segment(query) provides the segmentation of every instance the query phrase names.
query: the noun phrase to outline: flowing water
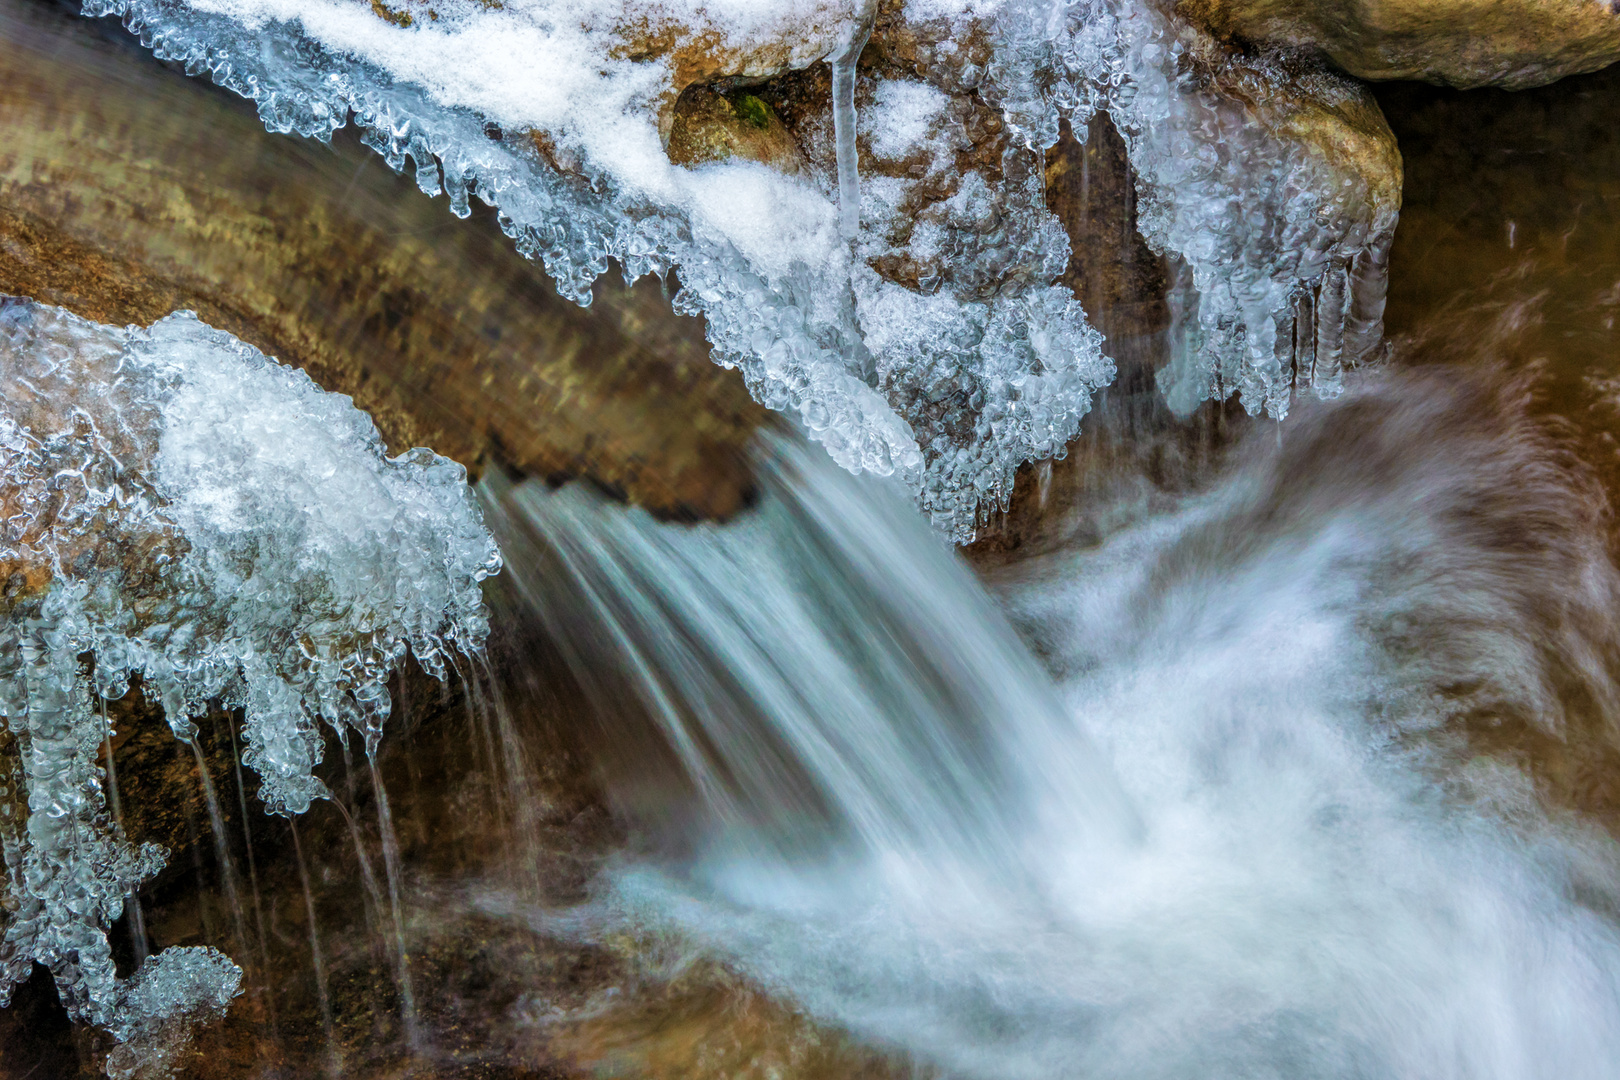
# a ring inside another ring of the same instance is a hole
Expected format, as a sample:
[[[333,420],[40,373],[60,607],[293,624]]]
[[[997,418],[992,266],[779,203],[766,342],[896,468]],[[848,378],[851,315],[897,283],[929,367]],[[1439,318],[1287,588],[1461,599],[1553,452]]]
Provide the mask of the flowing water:
[[[1568,94],[1499,95],[1497,126],[1472,136],[1458,95],[1406,86],[1379,91],[1409,154],[1407,210],[1391,261],[1392,360],[1348,373],[1337,401],[1296,405],[1286,423],[1195,429],[1127,395],[1161,366],[1162,328],[1109,336],[1124,373],[1083,437],[1119,443],[1080,498],[1064,498],[1064,462],[1019,479],[1041,511],[1041,541],[967,564],[888,483],[849,475],[796,435],[767,429],[755,445],[753,504],[725,524],[662,521],[592,488],[488,469],[478,491],[507,563],[493,589],[505,651],[458,666],[461,686],[434,706],[426,677],[390,681],[398,723],[362,771],[344,744],[319,779],[342,796],[315,803],[296,825],[251,816],[232,726],[218,718],[170,764],[202,800],[172,802],[130,737],[129,700],[99,726],[116,834],[154,836],[152,805],[164,803],[175,869],[131,891],[113,939],[135,965],[173,945],[216,945],[249,970],[225,1026],[230,1053],[193,1064],[194,1075],[539,1075],[1226,1078],[1608,1078],[1620,1057],[1620,590],[1610,499],[1620,488],[1615,169],[1612,71]],[[198,156],[193,129],[257,162],[239,170],[218,153],[210,175],[264,177],[407,248],[436,225],[352,144],[330,153],[263,135],[254,119],[155,65],[119,75],[112,50],[64,32],[61,13],[0,0],[15,72],[69,69],[107,112],[97,131]],[[487,371],[516,381],[445,403],[447,416],[498,414],[494,443],[512,449],[527,360],[573,325],[486,223],[483,233],[439,233],[423,293],[498,292]],[[366,321],[326,296],[308,311],[358,354],[387,353]],[[681,1067],[622,1046],[690,1037]],[[1450,140],[1477,139],[1501,160],[1484,173]],[[246,856],[258,935],[250,944],[237,860]],[[1577,154],[1558,148],[1553,113],[1589,144]],[[209,777],[235,767],[239,817]],[[1197,443],[1165,484],[1161,450]],[[3,1045],[0,1077],[34,1068]],[[853,58],[837,73],[840,103],[853,96]],[[626,411],[679,391],[652,384]],[[430,395],[405,362],[407,397]],[[853,113],[835,125],[853,148]]]
[[[767,494],[745,523],[721,528],[661,524],[575,485],[552,493],[534,482],[485,493],[524,598],[561,637],[581,678],[600,680],[597,703],[620,718],[634,696],[689,777],[687,827],[710,838],[683,855],[627,862],[578,926],[664,925],[694,937],[817,1014],[957,1076],[1605,1077],[1620,1048],[1620,896],[1612,843],[1588,826],[1545,812],[1512,755],[1490,753],[1490,733],[1528,727],[1552,739],[1609,738],[1620,715],[1620,580],[1607,554],[1602,496],[1528,411],[1526,383],[1476,366],[1364,375],[1345,398],[1251,437],[1207,488],[1096,543],[1024,562],[993,576],[997,593],[1057,681],[1035,668],[959,562],[883,491],[780,441],[764,450]],[[857,839],[829,854],[814,840],[848,833]]]

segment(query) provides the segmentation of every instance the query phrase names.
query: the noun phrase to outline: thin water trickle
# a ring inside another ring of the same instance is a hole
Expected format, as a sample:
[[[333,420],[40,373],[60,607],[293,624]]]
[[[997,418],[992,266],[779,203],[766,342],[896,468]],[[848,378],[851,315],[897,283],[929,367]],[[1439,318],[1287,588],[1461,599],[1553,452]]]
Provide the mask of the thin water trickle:
[[[256,944],[262,971],[267,973],[271,970],[268,940],[261,893],[255,859],[251,821],[242,771],[241,754],[234,723],[228,719],[224,722],[230,737],[235,782],[248,866],[257,935]],[[279,1041],[279,1021],[274,993],[267,987],[264,998],[272,1040]]]
[[[544,809],[529,759],[514,716],[487,661],[479,656],[472,665],[473,682],[483,700],[493,726],[493,737],[500,747],[500,768],[496,784],[498,801],[503,807],[503,816],[512,825],[507,833],[511,846],[509,858],[518,880],[530,894],[537,897],[543,894],[545,884],[542,871],[543,857],[539,832]]]
[[[377,812],[388,890],[395,963],[401,1001],[401,1017],[407,1045],[414,1051],[423,1050],[424,1044],[410,968],[410,958],[405,936],[405,924],[401,897],[402,887],[399,846],[386,789],[376,765],[374,753],[368,748],[367,761],[377,804]]]
[[[477,748],[476,752],[483,765],[490,789],[490,808],[494,812],[503,835],[511,835],[511,824],[508,812],[507,786],[501,783],[500,770],[497,759],[496,738],[476,670],[470,667],[465,669],[458,663],[453,666],[462,689],[463,701],[469,729]]]
[[[310,947],[323,1033],[326,1046],[326,1070],[329,1077],[339,1076],[343,1073],[342,1058],[337,1042],[326,967],[319,936],[318,921],[308,869],[298,832],[296,818],[291,818],[289,824],[305,907]]]
[[[230,910],[237,949],[245,954],[250,940],[245,928],[245,910],[242,903],[234,863],[229,850],[229,843],[216,790],[212,782],[205,757],[197,740],[193,738],[187,741],[195,759],[201,788],[209,814],[215,853],[221,881]]]
[[[197,906],[197,916],[205,941],[211,944],[220,940],[214,928],[211,906],[208,901],[211,892],[204,866],[203,850],[192,801],[188,799],[181,801],[182,816],[185,824],[186,848],[190,851]],[[177,739],[174,744],[175,754],[188,767],[192,763],[186,760],[186,745]]]
[[[103,726],[108,798],[117,835],[121,842],[128,843],[118,783],[113,741],[113,733],[108,714],[106,698],[97,698]],[[124,899],[124,911],[129,923],[135,962],[138,969],[144,962],[149,954],[147,930],[138,892],[132,892]]]
[[[343,818],[360,873],[365,900],[365,914],[369,935],[373,942],[382,942],[386,954],[392,956],[395,952],[386,945],[387,936],[381,925],[383,906],[382,891],[377,880],[367,852],[364,838],[353,815],[343,801],[334,797],[328,800]]]

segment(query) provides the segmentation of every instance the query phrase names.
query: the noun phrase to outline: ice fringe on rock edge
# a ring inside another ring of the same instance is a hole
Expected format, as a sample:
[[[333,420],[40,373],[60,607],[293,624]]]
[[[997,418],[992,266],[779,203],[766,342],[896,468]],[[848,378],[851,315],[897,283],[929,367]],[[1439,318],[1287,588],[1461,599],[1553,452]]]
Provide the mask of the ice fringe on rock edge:
[[[471,194],[500,209],[502,225],[524,254],[542,261],[562,295],[587,304],[592,283],[617,259],[629,278],[680,267],[677,310],[705,316],[716,362],[741,370],[754,396],[773,409],[795,412],[835,459],[850,470],[901,475],[939,527],[961,541],[972,537],[982,504],[1002,504],[1010,495],[1013,471],[1023,460],[1061,455],[1097,389],[1114,373],[1073,294],[1051,285],[1068,256],[1066,237],[1041,204],[1038,166],[1026,167],[1042,227],[1016,222],[1010,240],[997,238],[998,207],[985,198],[969,217],[984,234],[962,239],[1008,283],[979,297],[918,296],[901,286],[875,280],[841,239],[832,192],[749,163],[726,163],[688,172],[663,159],[651,106],[634,116],[637,171],[593,160],[579,145],[579,127],[608,128],[625,122],[617,72],[629,83],[653,66],[610,56],[611,19],[573,55],[548,52],[543,83],[575,87],[581,64],[602,72],[597,122],[554,131],[523,115],[482,112],[449,99],[442,79],[431,90],[394,74],[359,48],[327,46],[290,19],[288,6],[233,18],[216,5],[189,5],[180,0],[85,0],[87,15],[119,15],[155,52],[254,100],[269,129],[326,139],[353,116],[370,144],[398,170],[410,160],[424,192],[447,192],[453,212],[466,216]],[[880,356],[867,351],[860,320],[901,310],[909,322]],[[434,33],[449,34],[495,9],[452,1],[435,5]],[[406,48],[421,40],[366,13],[372,32]],[[552,24],[557,37],[575,34],[566,24],[575,4]],[[536,129],[552,141],[544,157],[528,134]],[[556,98],[542,85],[531,99]]]
[[[420,448],[388,459],[372,422],[345,397],[323,392],[306,377],[183,311],[144,329],[105,327],[27,300],[0,297],[0,577],[0,715],[16,751],[11,781],[26,790],[28,813],[0,815],[9,917],[0,946],[0,1005],[37,961],[51,970],[70,1016],[106,1029],[124,1045],[108,1063],[114,1076],[164,1068],[196,1016],[222,1011],[237,991],[241,970],[212,948],[167,949],[125,981],[116,977],[105,930],[130,892],[162,865],[165,853],[151,844],[133,849],[109,821],[98,754],[109,735],[91,697],[120,698],[137,672],[182,740],[196,736],[192,718],[214,701],[245,709],[246,760],[262,777],[261,798],[275,813],[300,813],[325,790],[312,771],[322,755],[318,719],[374,748],[391,705],[384,682],[408,651],[441,678],[449,655],[480,649],[488,630],[479,583],[500,564],[459,465]]]
[[[1381,336],[1382,268],[1394,219],[1281,128],[1248,122],[1240,103],[1186,76],[1191,34],[1151,0],[911,0],[905,12],[988,32],[996,53],[985,70],[959,56],[954,86],[996,104],[1024,139],[1003,157],[1001,191],[954,197],[938,243],[957,273],[937,292],[884,281],[862,261],[884,242],[866,221],[852,249],[841,241],[832,178],[791,180],[749,162],[673,168],[659,149],[656,113],[674,78],[665,59],[627,56],[618,37],[636,12],[668,21],[732,19],[751,28],[800,17],[794,0],[763,0],[743,7],[678,0],[639,6],[623,0],[534,0],[497,5],[441,0],[426,19],[386,21],[349,0],[83,0],[86,15],[118,15],[152,50],[253,100],[269,129],[326,139],[352,116],[395,170],[412,160],[419,186],[466,216],[471,194],[500,209],[502,225],[524,254],[541,260],[562,294],[587,304],[592,283],[617,259],[629,278],[679,267],[678,310],[705,316],[717,363],[740,368],[753,394],[771,408],[794,411],[845,468],[902,475],[936,525],[959,541],[970,539],[989,508],[1006,504],[1017,464],[1063,454],[1096,390],[1113,379],[1113,367],[1074,296],[1052,284],[1068,256],[1066,237],[1044,205],[1040,155],[1056,141],[1060,117],[1083,122],[1102,107],[1124,132],[1143,191],[1144,231],[1155,248],[1178,259],[1176,359],[1162,385],[1179,412],[1240,390],[1247,408],[1281,415],[1298,384],[1334,394],[1340,368]],[[849,38],[872,5],[848,4]]]
[[[1171,258],[1172,362],[1158,377],[1171,408],[1185,415],[1205,399],[1240,394],[1249,413],[1285,417],[1293,390],[1308,387],[1324,398],[1341,393],[1343,368],[1368,357],[1380,343],[1389,253],[1398,211],[1398,192],[1375,192],[1367,175],[1334,165],[1311,140],[1290,132],[1313,122],[1297,98],[1324,112],[1348,103],[1360,92],[1352,80],[1307,66],[1287,71],[1285,57],[1234,58],[1219,55],[1211,41],[1150,0],[1057,0],[1008,7],[1000,47],[987,75],[993,97],[1031,146],[1052,146],[1062,117],[1081,133],[1094,113],[1106,110],[1125,140],[1138,185],[1140,227],[1151,248]]]

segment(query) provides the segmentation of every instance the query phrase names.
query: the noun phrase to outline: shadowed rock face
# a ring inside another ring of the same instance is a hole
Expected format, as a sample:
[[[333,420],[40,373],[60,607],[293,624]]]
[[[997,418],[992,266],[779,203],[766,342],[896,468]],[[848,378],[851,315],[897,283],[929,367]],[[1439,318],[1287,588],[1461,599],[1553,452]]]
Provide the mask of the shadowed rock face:
[[[1620,428],[1620,388],[1615,359],[1620,356],[1620,127],[1620,71],[1620,66],[1516,94],[1490,89],[1462,93],[1414,84],[1388,84],[1376,90],[1407,154],[1406,198],[1391,260],[1391,297],[1386,321],[1392,337],[1423,341],[1450,363],[1476,363],[1493,341],[1513,372],[1531,374],[1532,410],[1556,423],[1585,467],[1599,478],[1611,504],[1620,504],[1620,458],[1614,443]],[[1613,524],[1612,547],[1620,555],[1620,523]]]
[[[494,458],[527,472],[553,477],[584,476],[664,516],[727,517],[747,501],[750,481],[742,448],[765,417],[736,376],[710,363],[699,320],[673,316],[655,281],[630,289],[603,281],[589,311],[562,300],[499,232],[487,211],[463,223],[390,172],[376,155],[342,134],[332,147],[267,133],[245,102],[156,64],[114,25],[101,28],[43,0],[5,0],[0,5],[0,292],[29,296],[101,322],[147,324],[181,307],[310,373],[325,388],[350,394],[374,418],[393,452],[424,444],[475,468]]]
[[[1180,0],[1177,12],[1223,37],[1235,37],[1248,42],[1319,50],[1345,71],[1363,78],[1378,80],[1417,79],[1460,88],[1491,86],[1519,89],[1541,85],[1571,74],[1590,72],[1620,60],[1620,6],[1609,0]]]

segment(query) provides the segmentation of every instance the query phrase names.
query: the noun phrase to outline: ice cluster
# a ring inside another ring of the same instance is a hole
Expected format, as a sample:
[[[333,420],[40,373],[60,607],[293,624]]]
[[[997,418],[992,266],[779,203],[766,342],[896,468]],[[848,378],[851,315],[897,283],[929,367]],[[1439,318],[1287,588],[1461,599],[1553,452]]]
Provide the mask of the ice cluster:
[[[1079,126],[1099,110],[1107,112],[1125,139],[1138,184],[1140,227],[1151,248],[1172,258],[1173,361],[1158,380],[1172,407],[1185,414],[1204,399],[1240,393],[1249,412],[1285,416],[1293,389],[1307,385],[1326,398],[1341,392],[1343,366],[1365,357],[1381,342],[1388,256],[1398,212],[1398,192],[1374,190],[1375,179],[1331,159],[1304,131],[1313,121],[1299,105],[1303,98],[1323,114],[1355,107],[1355,84],[1321,70],[1290,70],[1290,57],[1248,60],[1216,55],[1208,38],[1147,0],[1060,0],[1018,8],[1018,17],[1004,20],[1004,44],[988,74],[1008,118],[1034,146],[1051,145],[1061,116]]]
[[[193,718],[213,703],[244,709],[245,760],[261,775],[264,805],[279,813],[300,813],[326,790],[312,771],[323,755],[318,720],[375,746],[391,704],[384,682],[408,651],[438,674],[452,653],[480,648],[488,630],[479,583],[500,564],[459,465],[420,448],[389,459],[372,422],[345,397],[322,392],[304,375],[182,311],[146,329],[106,327],[25,299],[0,299],[0,686],[0,796],[26,795],[26,811],[0,797],[0,841],[6,871],[0,890],[7,916],[0,942],[0,1006],[37,961],[50,970],[72,1017],[105,1028],[126,1046],[111,1071],[161,1064],[192,1017],[223,1010],[236,991],[241,971],[212,948],[168,948],[126,979],[116,977],[105,931],[131,892],[164,863],[161,848],[131,846],[109,817],[98,756],[112,736],[93,700],[122,698],[136,672],[180,739],[195,739]]]
[[[1288,124],[1254,122],[1264,85],[1234,94],[1199,76],[1196,35],[1148,0],[399,0],[83,0],[87,14],[120,16],[155,52],[252,99],[270,129],[326,139],[353,116],[370,145],[465,217],[473,195],[499,209],[502,225],[524,253],[541,261],[563,295],[588,304],[592,284],[616,260],[628,278],[679,268],[678,310],[705,316],[716,362],[740,369],[759,401],[796,414],[843,466],[904,477],[939,528],[967,540],[991,507],[1005,504],[1018,463],[1060,455],[1114,367],[1072,293],[1054,283],[1069,259],[1068,237],[1045,205],[1043,159],[1066,117],[1080,133],[1094,111],[1105,108],[1125,135],[1141,186],[1146,238],[1176,262],[1174,360],[1161,381],[1177,409],[1240,390],[1248,408],[1281,414],[1301,383],[1333,393],[1342,360],[1363,353],[1380,334],[1383,264],[1394,213],[1288,131]],[[808,169],[784,172],[742,159],[678,168],[664,152],[673,102],[689,82],[753,84],[826,58],[833,62],[824,155],[805,145]],[[911,27],[922,42],[915,78],[856,71],[854,61],[875,19]]]

